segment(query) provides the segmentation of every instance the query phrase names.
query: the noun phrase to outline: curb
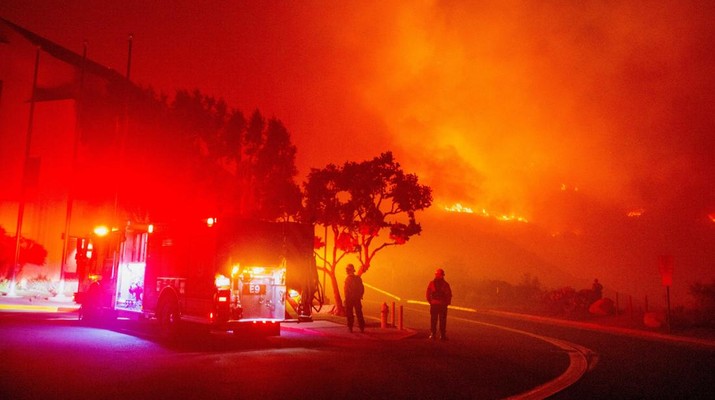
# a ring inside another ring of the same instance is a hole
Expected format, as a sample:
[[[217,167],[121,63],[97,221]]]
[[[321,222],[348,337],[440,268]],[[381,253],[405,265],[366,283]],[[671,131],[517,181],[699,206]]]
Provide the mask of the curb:
[[[79,309],[79,305],[75,306],[64,306],[42,305],[9,304],[0,304],[0,311],[30,312],[59,312],[63,313],[68,312],[77,312]]]
[[[363,332],[348,332],[347,327],[343,324],[335,322],[322,320],[311,322],[305,322],[297,324],[290,324],[282,323],[280,328],[291,331],[312,334],[327,337],[349,339],[367,339],[387,341],[402,340],[416,335],[417,331],[407,328],[400,330],[393,328],[368,328]],[[317,324],[311,326],[309,324]]]
[[[504,311],[490,310],[484,310],[489,314],[509,318],[525,320],[541,323],[556,325],[587,330],[641,338],[646,339],[680,343],[683,343],[715,348],[715,340],[712,339],[700,338],[640,330],[636,329],[605,325],[589,322],[581,322],[517,313]]]

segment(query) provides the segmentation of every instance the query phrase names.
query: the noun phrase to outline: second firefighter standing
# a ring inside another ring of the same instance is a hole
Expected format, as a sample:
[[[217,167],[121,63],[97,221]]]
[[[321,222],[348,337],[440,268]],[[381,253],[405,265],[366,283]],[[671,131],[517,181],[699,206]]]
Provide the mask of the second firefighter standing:
[[[347,317],[348,330],[352,333],[353,329],[355,316],[357,316],[358,325],[360,332],[364,332],[365,324],[361,303],[364,292],[364,286],[361,277],[355,274],[355,268],[352,264],[348,264],[346,269],[347,276],[344,283],[345,305],[345,309]]]
[[[437,326],[439,322],[440,340],[447,340],[446,331],[446,322],[448,306],[451,304],[452,293],[450,285],[444,279],[445,274],[444,270],[440,268],[435,271],[435,278],[428,285],[426,293],[426,297],[427,301],[430,305],[430,328],[431,330],[430,339],[437,340]]]

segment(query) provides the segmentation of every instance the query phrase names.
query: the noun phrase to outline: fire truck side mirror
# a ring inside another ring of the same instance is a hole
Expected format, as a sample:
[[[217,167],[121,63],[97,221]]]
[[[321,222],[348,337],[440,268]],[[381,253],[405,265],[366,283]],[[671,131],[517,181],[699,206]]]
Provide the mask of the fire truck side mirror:
[[[84,238],[77,238],[76,241],[76,254],[74,258],[79,259],[86,256],[84,248],[84,244],[85,240]]]

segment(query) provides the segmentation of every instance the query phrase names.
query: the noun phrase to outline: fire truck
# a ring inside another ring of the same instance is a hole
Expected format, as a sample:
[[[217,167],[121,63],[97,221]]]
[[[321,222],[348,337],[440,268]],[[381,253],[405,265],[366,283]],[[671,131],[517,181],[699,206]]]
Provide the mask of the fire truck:
[[[93,234],[77,239],[77,269],[79,284],[75,299],[80,305],[80,319],[94,323],[117,317],[133,317],[158,320],[160,334],[167,338],[176,337],[189,323],[212,330],[268,335],[280,335],[280,323],[288,320],[311,321],[311,308],[320,307],[319,282],[313,251],[314,233],[312,225],[289,222],[270,222],[229,218],[208,218],[171,224],[144,224],[128,223],[120,228],[96,228]]]

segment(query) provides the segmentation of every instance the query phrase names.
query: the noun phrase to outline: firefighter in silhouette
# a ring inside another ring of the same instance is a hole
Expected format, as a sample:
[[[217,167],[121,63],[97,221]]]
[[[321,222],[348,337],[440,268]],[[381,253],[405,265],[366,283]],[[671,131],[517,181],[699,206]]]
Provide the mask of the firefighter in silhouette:
[[[357,317],[358,326],[361,332],[364,332],[365,324],[361,303],[364,292],[364,286],[361,277],[355,274],[355,268],[353,264],[348,264],[346,268],[347,276],[344,283],[345,307],[347,318],[348,330],[353,333],[353,329],[355,316]]]
[[[600,284],[598,279],[594,279],[594,281],[592,285],[592,293],[594,301],[600,300],[602,297],[603,287],[601,283]]]
[[[450,285],[444,280],[445,272],[440,268],[435,271],[435,278],[428,285],[426,293],[426,297],[427,301],[430,305],[430,323],[431,333],[429,338],[433,340],[437,340],[437,324],[439,321],[439,327],[440,337],[443,341],[447,340],[446,331],[446,322],[448,306],[451,303],[452,293]]]

